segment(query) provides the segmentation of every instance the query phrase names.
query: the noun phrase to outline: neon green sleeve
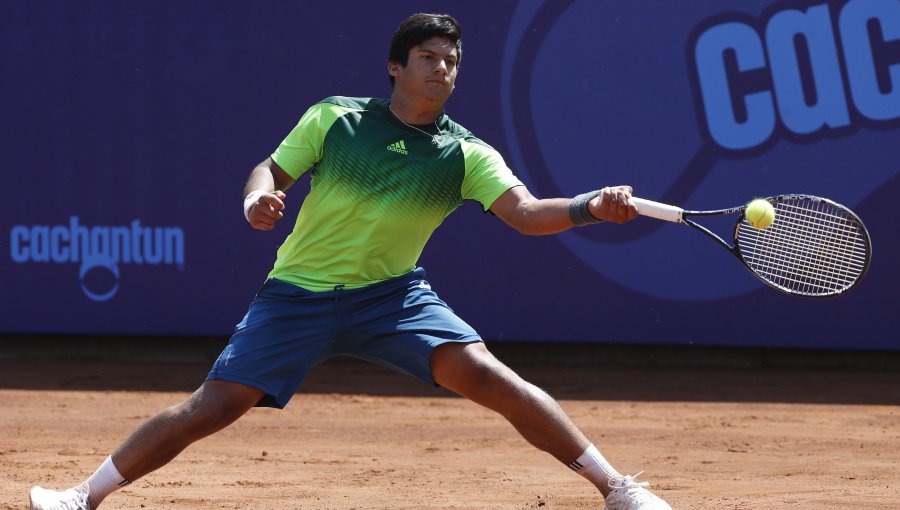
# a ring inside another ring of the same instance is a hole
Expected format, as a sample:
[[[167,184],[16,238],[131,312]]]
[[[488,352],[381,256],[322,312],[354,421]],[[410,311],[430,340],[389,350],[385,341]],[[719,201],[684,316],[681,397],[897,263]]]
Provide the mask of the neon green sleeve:
[[[484,144],[465,140],[459,140],[464,155],[465,163],[465,176],[462,184],[461,193],[464,200],[475,200],[482,204],[484,210],[487,211],[497,198],[510,188],[522,185],[522,183],[507,166],[501,155],[493,148]]]
[[[322,153],[325,136],[333,124],[342,116],[355,110],[326,102],[322,102],[312,106],[303,116],[298,123],[281,143],[272,155],[272,159],[293,178],[297,179],[322,158]]]

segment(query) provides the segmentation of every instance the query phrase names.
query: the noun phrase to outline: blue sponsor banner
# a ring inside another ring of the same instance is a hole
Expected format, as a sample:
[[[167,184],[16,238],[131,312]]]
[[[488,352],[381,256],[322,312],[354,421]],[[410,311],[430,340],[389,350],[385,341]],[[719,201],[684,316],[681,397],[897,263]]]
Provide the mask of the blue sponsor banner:
[[[288,218],[272,233],[250,230],[241,213],[241,191],[249,169],[272,152],[310,104],[331,95],[388,97],[390,91],[385,62],[390,38],[399,20],[418,10],[447,9],[464,24],[464,58],[448,114],[500,150],[516,173],[538,197],[569,196],[607,185],[631,184],[639,196],[699,210],[731,207],[758,196],[798,193],[826,196],[858,212],[871,232],[875,254],[866,280],[848,294],[832,300],[794,299],[764,287],[730,255],[694,230],[641,217],[625,226],[599,225],[544,238],[522,237],[473,204],[464,204],[437,232],[420,260],[437,292],[488,340],[900,349],[897,258],[900,245],[892,207],[900,198],[897,179],[900,132],[900,0],[702,2],[569,0],[427,4],[419,2],[86,1],[4,2],[0,22],[3,137],[0,148],[5,194],[0,206],[0,332],[229,335],[273,263],[277,247],[289,231],[307,183],[302,180],[288,192]],[[728,236],[729,224],[712,222],[714,230]]]

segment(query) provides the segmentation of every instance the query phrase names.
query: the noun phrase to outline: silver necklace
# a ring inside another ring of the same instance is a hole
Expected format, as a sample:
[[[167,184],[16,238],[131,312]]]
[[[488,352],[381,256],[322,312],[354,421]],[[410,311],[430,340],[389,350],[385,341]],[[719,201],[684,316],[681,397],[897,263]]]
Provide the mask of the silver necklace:
[[[442,132],[435,119],[434,125],[439,133],[433,135],[415,126],[409,124],[402,120],[393,110],[391,105],[389,104],[389,109],[396,119],[406,126],[419,132],[431,138],[432,144],[439,148],[444,148],[455,140],[450,136]]]

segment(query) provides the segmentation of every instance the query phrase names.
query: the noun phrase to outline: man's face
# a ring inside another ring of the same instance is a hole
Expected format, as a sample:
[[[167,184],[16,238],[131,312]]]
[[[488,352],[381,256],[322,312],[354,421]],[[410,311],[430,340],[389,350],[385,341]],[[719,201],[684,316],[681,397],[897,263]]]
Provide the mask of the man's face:
[[[458,53],[455,45],[448,40],[440,37],[434,37],[410,49],[408,56],[408,61],[405,67],[396,62],[388,62],[389,74],[395,78],[395,91],[415,96],[420,96],[440,103],[447,102],[455,86],[455,81],[457,74]]]

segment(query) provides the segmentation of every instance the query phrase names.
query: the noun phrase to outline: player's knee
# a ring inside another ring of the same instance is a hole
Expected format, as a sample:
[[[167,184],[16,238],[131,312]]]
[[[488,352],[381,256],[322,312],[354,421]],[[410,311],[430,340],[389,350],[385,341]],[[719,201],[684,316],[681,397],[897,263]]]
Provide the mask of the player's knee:
[[[554,397],[541,388],[531,383],[525,382],[525,390],[529,395],[530,400],[544,407],[558,405]]]
[[[185,430],[186,434],[196,437],[204,437],[224,427],[228,423],[223,423],[225,416],[222,409],[212,406],[187,406],[183,411]]]
[[[496,359],[489,359],[475,368],[475,377],[471,379],[471,391],[486,399],[491,399],[501,402],[507,402],[511,400],[517,400],[532,392],[531,385],[520,377],[517,373]]]
[[[450,345],[442,349],[433,360],[434,374],[438,383],[470,399],[492,407],[491,402],[508,398],[514,398],[515,394],[524,391],[526,383],[512,370],[492,355],[483,344],[476,343],[463,346],[457,345]]]
[[[185,435],[200,438],[215,432],[229,425],[246,412],[246,407],[235,403],[225,398],[210,398],[201,389],[184,402],[174,408],[178,421],[183,425]]]

